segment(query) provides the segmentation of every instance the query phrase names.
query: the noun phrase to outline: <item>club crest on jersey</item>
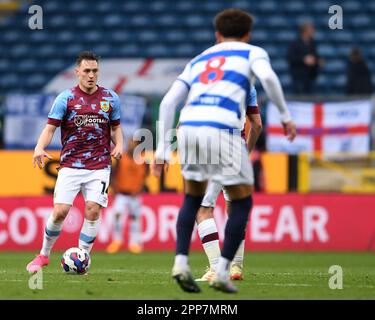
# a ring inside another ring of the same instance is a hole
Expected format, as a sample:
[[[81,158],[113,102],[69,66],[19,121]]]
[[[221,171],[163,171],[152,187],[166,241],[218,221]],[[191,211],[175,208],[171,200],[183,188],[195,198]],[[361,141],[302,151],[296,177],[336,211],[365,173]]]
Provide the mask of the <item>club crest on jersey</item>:
[[[107,112],[109,110],[110,104],[109,106],[109,101],[100,101],[100,106],[102,111],[103,110],[105,112]]]

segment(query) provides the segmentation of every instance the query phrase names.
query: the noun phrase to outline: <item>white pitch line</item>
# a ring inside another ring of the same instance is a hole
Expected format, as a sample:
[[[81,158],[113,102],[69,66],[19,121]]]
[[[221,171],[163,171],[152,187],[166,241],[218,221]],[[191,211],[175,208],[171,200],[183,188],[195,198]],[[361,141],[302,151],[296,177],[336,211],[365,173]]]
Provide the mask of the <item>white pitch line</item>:
[[[252,286],[268,286],[289,287],[326,287],[325,285],[318,285],[302,283],[253,283]],[[348,288],[365,288],[374,289],[375,287],[375,286],[369,285],[347,285],[343,284],[343,289]],[[96,281],[97,283],[100,282],[108,283],[110,282],[124,284],[130,284],[135,282],[129,281],[109,281],[105,280],[103,281]],[[8,280],[4,279],[0,279],[0,282],[28,282],[27,280],[11,279]],[[82,281],[76,280],[65,280],[64,283],[81,283],[82,285]],[[54,281],[45,280],[42,282],[47,283],[57,283]],[[154,284],[166,283],[168,282],[162,281],[164,282],[158,282]],[[328,289],[328,284],[327,286]]]

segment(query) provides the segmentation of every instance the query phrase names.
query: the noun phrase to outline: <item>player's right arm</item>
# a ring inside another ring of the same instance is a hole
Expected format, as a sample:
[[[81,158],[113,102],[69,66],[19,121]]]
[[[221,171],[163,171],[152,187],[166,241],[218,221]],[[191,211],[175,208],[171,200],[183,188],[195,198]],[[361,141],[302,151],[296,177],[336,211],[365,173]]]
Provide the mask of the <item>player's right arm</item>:
[[[44,166],[45,165],[44,161],[44,157],[48,157],[46,158],[51,159],[53,158],[45,151],[45,148],[49,145],[52,140],[54,134],[57,127],[53,125],[47,124],[40,135],[36,146],[34,151],[33,160],[33,165],[35,169],[36,163],[41,170]]]
[[[48,121],[40,136],[39,136],[37,144],[34,151],[33,160],[33,164],[35,168],[36,163],[41,170],[44,166],[44,157],[51,159],[53,158],[46,153],[45,149],[51,142],[57,127],[60,126],[62,120],[66,113],[67,107],[67,100],[71,93],[70,90],[66,90],[57,96],[54,102],[48,115]]]
[[[164,166],[164,161],[168,160],[171,142],[169,133],[172,128],[176,110],[179,105],[185,102],[189,92],[190,86],[188,79],[188,73],[190,68],[190,64],[188,64],[184,71],[173,84],[162,100],[160,105],[158,126],[159,139],[151,169],[154,175],[159,176]]]
[[[275,104],[278,109],[280,113],[281,118],[281,122],[284,128],[285,135],[286,135],[289,141],[293,141],[296,136],[296,127],[292,119],[289,111],[287,107],[282,88],[279,80],[276,74],[272,68],[269,59],[268,55],[265,50],[258,47],[255,48],[251,60],[251,68],[256,77],[259,79],[269,99]]]

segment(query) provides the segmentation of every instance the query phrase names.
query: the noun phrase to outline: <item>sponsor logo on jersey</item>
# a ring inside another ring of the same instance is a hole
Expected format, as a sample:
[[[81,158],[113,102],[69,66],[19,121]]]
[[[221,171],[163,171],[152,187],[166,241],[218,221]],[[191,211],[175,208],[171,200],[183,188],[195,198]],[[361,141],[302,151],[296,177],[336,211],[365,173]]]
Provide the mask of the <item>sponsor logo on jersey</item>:
[[[97,124],[105,124],[109,122],[109,120],[104,118],[102,118],[97,115],[78,115],[74,117],[74,122],[77,127],[86,126],[94,126]]]
[[[110,104],[109,106],[109,101],[100,101],[100,106],[102,111],[103,110],[105,112],[107,112],[109,110]]]

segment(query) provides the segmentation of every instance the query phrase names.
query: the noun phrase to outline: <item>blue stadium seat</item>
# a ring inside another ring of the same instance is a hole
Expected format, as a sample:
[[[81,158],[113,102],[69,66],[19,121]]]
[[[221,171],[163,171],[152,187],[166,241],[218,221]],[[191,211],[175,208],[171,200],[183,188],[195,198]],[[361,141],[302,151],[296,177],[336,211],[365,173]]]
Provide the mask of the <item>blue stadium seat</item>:
[[[336,55],[336,50],[333,45],[329,44],[321,44],[317,47],[318,53],[319,55],[327,58],[331,57],[335,57]]]
[[[36,43],[43,43],[51,41],[51,35],[45,28],[44,30],[40,30],[32,32],[31,31],[29,37],[29,41]]]
[[[11,67],[11,62],[8,60],[4,59],[0,59],[0,72],[3,74],[5,74],[10,71]]]
[[[78,29],[85,28],[95,25],[98,23],[98,19],[93,15],[84,15],[82,16],[81,16],[77,19],[73,19],[71,22],[71,26],[72,26]]]
[[[208,25],[210,25],[210,21],[208,21],[203,17],[201,15],[195,14],[191,14],[189,15],[188,15],[183,19],[185,23],[186,26],[191,27],[199,27],[203,28]]]
[[[145,5],[142,1],[132,0],[134,1],[128,0],[126,1],[124,1],[124,3],[122,6],[123,12],[127,13],[138,13],[144,11]]]
[[[260,1],[259,3],[253,4],[255,8],[257,8],[259,11],[270,12],[274,13],[278,11],[278,6],[277,1],[270,0],[266,0],[264,1]]]
[[[297,35],[298,34],[294,31],[286,30],[281,30],[277,32],[275,30],[274,36],[271,38],[275,41],[284,42],[282,43],[288,44],[296,39]]]
[[[65,7],[64,3],[57,1],[45,1],[42,6],[44,14],[49,14],[53,13],[62,12],[65,8],[63,7]]]
[[[190,44],[186,43],[186,44],[179,45],[174,48],[173,53],[176,57],[192,57],[196,55],[197,53],[197,48],[194,46]]]
[[[176,30],[172,29],[170,30],[166,30],[163,36],[164,40],[164,41],[171,42],[182,42],[187,37],[188,33],[181,30]]]
[[[121,44],[131,41],[134,41],[134,33],[132,32],[127,31],[123,30],[113,30],[110,32],[108,32],[107,36],[110,41],[113,42]]]
[[[362,32],[358,34],[359,40],[363,42],[369,43],[369,45],[374,44],[375,40],[375,30],[371,29],[373,30],[369,30],[366,32]]]
[[[55,45],[51,44],[46,44],[40,46],[35,54],[40,58],[42,59],[45,58],[55,55],[57,50]]]
[[[169,56],[169,50],[168,46],[161,44],[150,44],[145,51],[146,56],[151,57],[165,57]]]
[[[143,27],[150,26],[150,23],[151,17],[150,17],[146,15],[138,14],[139,15],[135,15],[131,17],[130,18],[131,24],[136,27]]]
[[[325,62],[325,63],[322,68],[322,72],[335,73],[344,73],[346,68],[346,64],[343,60],[335,59],[327,59]]]
[[[61,32],[60,32],[55,35],[55,41],[62,43],[69,43],[74,41],[75,35],[73,31],[66,30]]]
[[[251,1],[242,0],[238,0],[233,2],[233,7],[239,8],[243,10],[252,11],[253,7],[252,3],[249,2]]]
[[[61,14],[60,15],[48,17],[44,20],[46,24],[46,29],[50,28],[60,28],[62,29],[68,27],[70,23],[70,20],[68,16]]]
[[[86,1],[78,1],[80,0],[76,1],[70,2],[68,6],[64,5],[59,11],[63,11],[66,10],[80,14],[80,13],[85,12],[87,13],[88,10],[90,10],[90,3]]]
[[[6,77],[0,77],[0,87],[7,89],[7,91],[13,87],[17,87],[18,84],[20,84],[20,82],[17,75],[13,73],[9,73]]]
[[[179,24],[179,17],[175,15],[171,14],[163,14],[155,18],[155,22],[157,26],[164,27],[171,27],[175,26]]]
[[[285,73],[289,71],[289,67],[287,62],[286,59],[280,58],[276,59],[273,59],[272,61],[272,65],[275,70],[278,74],[283,73]]]
[[[44,30],[31,31],[28,27],[28,4],[24,6],[14,14],[0,20],[0,70],[7,74],[13,70],[8,68],[11,64],[17,70],[9,80],[1,76],[0,84],[5,83],[5,87],[0,85],[0,94],[12,90],[35,90],[43,88],[42,80],[47,81],[62,68],[72,63],[79,51],[91,49],[104,57],[140,57],[153,56],[173,58],[178,57],[191,58],[213,44],[215,40],[211,21],[218,10],[229,7],[228,0],[203,1],[199,0],[182,1],[162,0],[149,1],[139,0],[110,0],[94,3],[88,0],[78,0],[66,2],[58,0],[40,0],[44,13]],[[372,71],[375,75],[375,19],[375,0],[341,0],[336,2],[344,9],[344,30],[332,30],[328,28],[329,6],[336,3],[330,0],[305,1],[301,0],[264,0],[260,1],[232,0],[230,6],[248,9],[255,18],[251,43],[265,48],[269,53],[273,66],[278,73],[286,90],[290,90],[290,80],[286,57],[288,44],[296,38],[299,24],[306,21],[314,21],[316,28],[315,40],[317,40],[319,53],[326,62],[320,73],[318,87],[322,90],[338,92],[343,80],[332,80],[343,74],[348,56],[353,46],[358,46],[362,49]],[[23,76],[26,72],[37,76],[26,84],[14,82],[18,76],[17,71]]]
[[[363,28],[371,28],[372,26],[372,20],[369,15],[365,14],[361,14],[350,17],[347,18],[349,19],[344,19],[343,25],[344,23],[344,28],[349,25],[350,26],[353,28],[357,28],[361,30],[358,31],[363,31]]]
[[[228,7],[228,6],[225,2],[219,1],[205,1],[207,2],[202,2],[201,6],[201,10],[208,12],[216,13]]]
[[[66,63],[62,62],[64,61],[60,59],[51,59],[53,60],[49,60],[44,64],[44,68],[47,72],[52,73],[57,73],[61,71],[67,66]]]
[[[289,26],[289,21],[287,17],[279,15],[280,16],[270,16],[263,22],[270,28],[278,28],[276,29],[283,28],[288,28]]]
[[[40,73],[38,74],[33,74],[27,77],[26,76],[25,84],[26,88],[32,89],[34,88],[38,88],[44,85],[47,81],[47,75]]]
[[[195,41],[208,43],[211,42],[213,43],[215,39],[213,34],[212,31],[206,30],[199,30],[191,32],[190,33],[189,37],[191,42],[191,40]]]
[[[301,1],[285,1],[280,7],[280,9],[289,14],[299,14],[303,13],[306,9],[306,3]]]
[[[73,57],[75,58],[78,54],[81,51],[85,50],[89,50],[90,48],[80,43],[75,43],[77,44],[72,44],[65,46],[64,51],[63,49],[64,54],[68,57]]]
[[[194,11],[195,5],[196,4],[192,1],[184,1],[180,2],[176,2],[175,4],[175,8],[176,12],[184,12],[182,13],[190,12]]]
[[[353,37],[353,33],[348,31],[344,29],[339,30],[339,29],[335,30],[331,30],[326,34],[330,36],[329,37],[330,41],[338,43],[352,43],[354,39]]]
[[[328,14],[328,9],[332,4],[332,2],[327,0],[317,0],[319,1],[315,1],[311,4],[310,5],[312,9],[312,11],[314,11],[317,13],[323,13]]]
[[[95,53],[99,55],[100,57],[105,58],[111,55],[112,49],[108,44],[96,44],[92,49]]]
[[[18,72],[24,72],[24,73],[32,71],[38,66],[38,62],[37,60],[29,59],[25,59],[27,60],[22,60],[17,64],[14,67],[14,69]]]
[[[251,38],[250,42],[255,42],[253,43],[260,42],[264,42],[270,39],[270,32],[265,30],[257,29],[258,30],[254,30],[251,34]]]
[[[119,47],[118,51],[118,55],[124,57],[133,57],[135,56],[140,57],[144,56],[144,52],[142,52],[141,48],[136,44],[132,43],[128,43],[121,46]]]
[[[160,41],[160,36],[158,32],[150,29],[148,30],[141,31],[137,33],[137,40],[141,42],[158,42],[159,39]]]
[[[148,9],[153,12],[158,13],[163,13],[169,11],[170,7],[169,4],[164,1],[153,1],[148,5]]]
[[[10,53],[11,57],[14,58],[18,58],[27,56],[30,52],[28,47],[26,44],[22,43],[23,44],[17,44],[13,47],[11,48]]]
[[[0,33],[0,41],[3,43],[20,43],[21,40],[23,35],[21,31],[15,30],[11,30],[8,32],[4,33]]]
[[[361,10],[362,8],[362,6],[361,1],[347,0],[342,1],[344,2],[338,3],[338,4],[342,6],[344,13],[355,13]]]

